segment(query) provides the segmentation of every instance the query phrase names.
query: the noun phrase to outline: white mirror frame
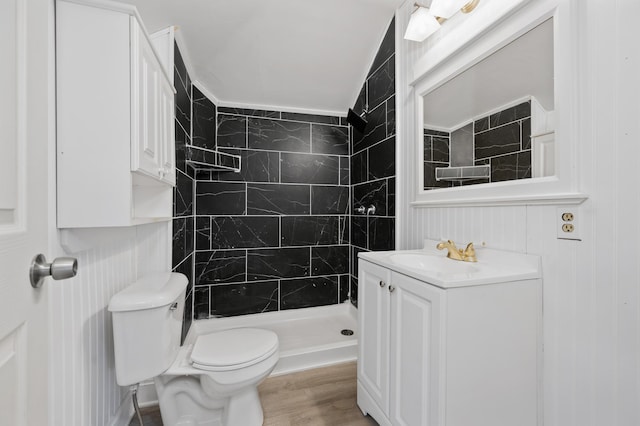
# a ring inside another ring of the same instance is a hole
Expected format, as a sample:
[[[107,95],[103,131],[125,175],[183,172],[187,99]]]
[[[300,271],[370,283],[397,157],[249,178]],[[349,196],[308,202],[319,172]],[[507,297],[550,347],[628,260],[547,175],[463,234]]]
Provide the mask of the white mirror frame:
[[[488,7],[481,14],[464,16],[469,21],[461,21],[457,28],[445,35],[451,37],[463,29],[466,41],[458,37],[459,43],[441,43],[449,49],[429,49],[425,57],[417,61],[414,67],[413,93],[415,105],[415,125],[409,134],[413,141],[410,145],[414,150],[417,172],[414,182],[414,198],[410,205],[415,207],[450,206],[560,204],[579,204],[588,197],[578,189],[578,170],[577,151],[580,133],[579,119],[578,75],[579,71],[579,33],[573,14],[578,13],[578,0],[520,0],[521,7],[504,20],[504,16],[512,11],[503,8],[502,15]],[[554,18],[554,83],[556,136],[555,151],[555,176],[492,183],[440,189],[424,190],[423,141],[423,96],[550,18]],[[488,6],[505,3],[493,0]]]

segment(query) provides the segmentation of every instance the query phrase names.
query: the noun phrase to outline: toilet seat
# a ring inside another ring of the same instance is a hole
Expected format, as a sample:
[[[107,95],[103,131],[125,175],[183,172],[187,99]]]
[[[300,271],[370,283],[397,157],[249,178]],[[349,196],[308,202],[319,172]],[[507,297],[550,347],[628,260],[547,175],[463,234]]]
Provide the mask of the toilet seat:
[[[224,371],[235,370],[253,365],[268,358],[278,350],[278,337],[273,331],[253,328],[239,328],[202,335],[197,338],[191,354],[191,360],[193,368],[209,371]]]

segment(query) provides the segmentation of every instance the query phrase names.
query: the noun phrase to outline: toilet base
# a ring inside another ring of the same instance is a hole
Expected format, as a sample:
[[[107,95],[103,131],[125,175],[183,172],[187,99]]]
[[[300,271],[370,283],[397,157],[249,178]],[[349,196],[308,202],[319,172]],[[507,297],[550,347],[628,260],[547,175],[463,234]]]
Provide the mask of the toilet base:
[[[257,388],[253,387],[245,392],[231,396],[224,411],[223,422],[224,426],[233,426],[237,425],[250,426],[261,426],[263,423],[263,412],[258,393]]]
[[[248,388],[244,391],[227,397],[215,398],[203,392],[199,376],[159,376],[154,379],[157,391],[162,419],[164,426],[261,426],[263,422],[263,412],[256,386]]]
[[[212,398],[204,394],[198,376],[159,376],[154,379],[157,392],[162,421],[165,426],[227,426],[223,421],[224,410],[229,398]]]

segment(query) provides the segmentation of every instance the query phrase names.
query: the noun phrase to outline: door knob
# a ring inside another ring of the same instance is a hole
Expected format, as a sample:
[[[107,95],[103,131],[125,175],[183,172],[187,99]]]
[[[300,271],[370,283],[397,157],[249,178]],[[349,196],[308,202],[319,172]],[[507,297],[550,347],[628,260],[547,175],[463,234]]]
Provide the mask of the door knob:
[[[38,254],[33,258],[29,273],[30,281],[33,288],[38,288],[42,286],[45,277],[50,276],[55,280],[60,280],[76,276],[77,272],[77,259],[70,257],[61,257],[57,258],[51,263],[47,263],[46,258],[43,254]]]
[[[392,285],[391,284],[388,288],[389,292],[393,292],[395,291],[395,287]]]

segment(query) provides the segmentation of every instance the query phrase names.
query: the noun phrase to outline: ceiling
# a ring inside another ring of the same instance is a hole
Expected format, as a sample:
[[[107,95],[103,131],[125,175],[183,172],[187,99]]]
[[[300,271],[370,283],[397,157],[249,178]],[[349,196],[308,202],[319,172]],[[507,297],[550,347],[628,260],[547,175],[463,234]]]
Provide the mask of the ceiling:
[[[550,19],[515,40],[426,95],[424,99],[424,127],[446,130],[454,130],[472,120],[486,115],[527,96],[534,96],[547,111],[554,110],[553,20]]]
[[[295,111],[304,110],[345,115],[347,109],[353,105],[395,10],[405,0],[120,0],[137,7],[147,29],[151,33],[172,25],[178,27],[176,35],[191,67],[192,79],[217,98],[221,104],[270,108]]]

